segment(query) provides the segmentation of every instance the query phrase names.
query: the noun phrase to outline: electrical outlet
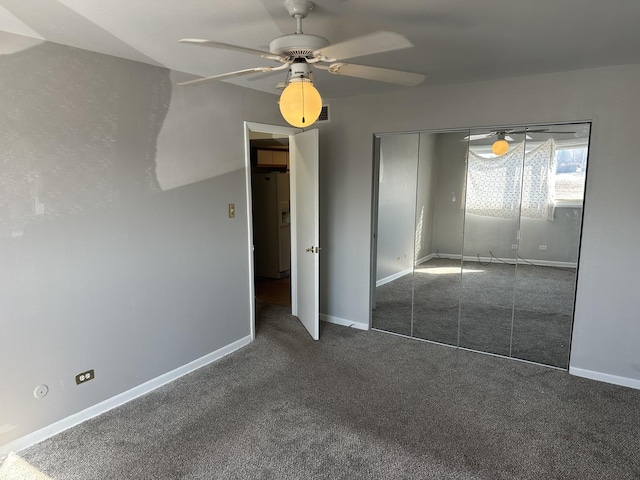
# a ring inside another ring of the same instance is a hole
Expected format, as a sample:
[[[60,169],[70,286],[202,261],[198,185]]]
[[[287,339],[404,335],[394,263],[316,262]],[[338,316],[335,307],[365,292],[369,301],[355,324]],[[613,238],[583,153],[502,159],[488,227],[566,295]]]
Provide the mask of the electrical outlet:
[[[81,384],[93,379],[95,375],[93,369],[81,373],[77,375],[76,374],[75,380],[77,385]]]
[[[233,204],[229,204],[228,209],[228,214],[229,218],[235,218],[235,204],[231,203]]]
[[[539,248],[540,251],[546,251],[547,249],[547,245],[540,245]]]
[[[518,246],[517,244],[512,244],[511,247],[512,250],[517,250]]]

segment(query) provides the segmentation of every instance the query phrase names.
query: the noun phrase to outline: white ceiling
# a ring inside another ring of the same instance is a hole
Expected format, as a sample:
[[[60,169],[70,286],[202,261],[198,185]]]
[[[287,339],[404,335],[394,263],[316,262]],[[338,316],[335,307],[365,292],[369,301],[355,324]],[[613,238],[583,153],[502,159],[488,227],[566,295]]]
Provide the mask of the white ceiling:
[[[422,0],[315,0],[316,7],[304,22],[304,31],[326,37],[333,43],[380,30],[394,31],[409,36],[416,48],[352,59],[348,62],[419,72],[427,75],[426,84],[455,83],[619,64],[640,63],[640,0],[634,0]],[[198,75],[205,76],[257,66],[275,66],[272,62],[246,54],[176,43],[181,37],[204,38],[264,50],[274,37],[295,31],[295,23],[279,0],[0,0],[0,30],[144,62]],[[361,93],[377,93],[405,87],[316,72],[315,83],[325,98]],[[286,72],[231,79],[232,83],[277,94],[275,83],[285,80]]]

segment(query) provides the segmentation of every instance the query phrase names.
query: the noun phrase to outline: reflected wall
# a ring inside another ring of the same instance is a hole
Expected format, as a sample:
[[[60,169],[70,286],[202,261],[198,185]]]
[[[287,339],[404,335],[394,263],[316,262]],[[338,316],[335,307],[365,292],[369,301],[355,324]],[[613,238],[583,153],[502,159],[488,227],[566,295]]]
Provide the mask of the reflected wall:
[[[415,262],[415,223],[417,178],[419,147],[419,135],[413,134],[384,136],[377,142],[379,155],[377,188],[378,192],[377,216],[379,225],[377,238],[376,261],[376,286],[374,299],[376,307],[373,311],[373,327],[411,336],[412,302],[412,284],[413,266]]]
[[[421,254],[417,259],[414,272],[414,305],[413,328],[415,337],[457,346],[461,265],[460,256],[462,248],[464,217],[463,201],[467,148],[465,138],[468,132],[421,134],[421,161],[418,168],[424,173],[418,176],[418,191],[424,203],[418,207],[416,222],[416,236],[430,238],[431,250],[421,249]],[[423,211],[430,214],[423,215]]]

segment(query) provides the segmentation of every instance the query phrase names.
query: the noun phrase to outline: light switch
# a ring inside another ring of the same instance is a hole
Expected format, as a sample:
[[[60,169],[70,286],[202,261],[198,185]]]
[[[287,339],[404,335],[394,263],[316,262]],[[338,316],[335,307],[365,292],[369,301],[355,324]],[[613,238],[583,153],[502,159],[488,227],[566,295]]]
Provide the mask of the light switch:
[[[231,203],[230,205],[229,203],[228,212],[229,218],[235,218],[235,204]]]

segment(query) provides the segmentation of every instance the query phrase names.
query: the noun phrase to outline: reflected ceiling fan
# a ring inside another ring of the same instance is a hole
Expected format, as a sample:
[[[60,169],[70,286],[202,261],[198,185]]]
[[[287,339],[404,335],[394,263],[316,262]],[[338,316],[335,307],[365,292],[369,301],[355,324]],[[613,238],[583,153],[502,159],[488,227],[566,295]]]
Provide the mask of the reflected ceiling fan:
[[[497,130],[482,134],[471,134],[464,137],[463,141],[472,141],[490,138],[495,136],[500,137],[509,141],[515,141],[510,135],[518,135],[525,134],[529,140],[528,134],[536,133],[559,134],[575,134],[575,131],[554,131],[547,129],[504,129],[502,130]]]
[[[532,140],[532,138],[529,134],[541,133],[550,134],[575,134],[575,131],[554,131],[547,129],[526,129],[509,129],[497,130],[484,134],[471,134],[464,137],[461,141],[473,141],[485,139],[493,137],[497,137],[492,146],[492,152],[498,156],[504,155],[509,149],[509,142],[512,142],[516,140],[510,135],[520,135],[524,134],[527,140]]]
[[[327,71],[332,74],[361,78],[408,86],[419,85],[426,77],[422,74],[390,69],[342,62],[342,60],[351,58],[414,47],[411,41],[404,36],[393,32],[380,31],[334,44],[320,36],[302,33],[302,21],[314,7],[310,0],[285,0],[284,4],[290,14],[296,21],[296,33],[280,36],[271,41],[268,52],[210,40],[190,38],[180,40],[179,42],[223,49],[250,54],[282,64],[277,66],[263,66],[245,69],[179,83],[177,85],[191,85],[220,80],[257,73],[289,70],[286,86],[280,98],[280,110],[286,121],[297,127],[308,127],[316,121],[322,108],[322,100],[312,81],[312,67]]]

